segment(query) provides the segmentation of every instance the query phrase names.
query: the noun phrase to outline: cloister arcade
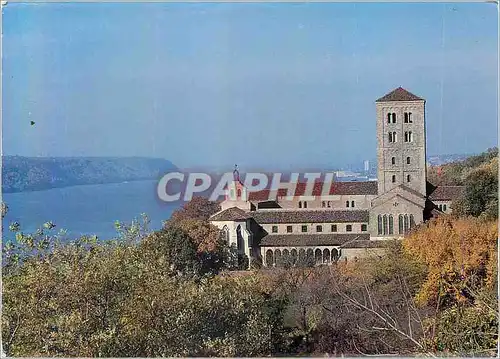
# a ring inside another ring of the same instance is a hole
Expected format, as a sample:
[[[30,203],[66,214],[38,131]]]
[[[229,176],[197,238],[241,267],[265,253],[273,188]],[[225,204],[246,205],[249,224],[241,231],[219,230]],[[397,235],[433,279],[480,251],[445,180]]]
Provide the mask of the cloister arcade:
[[[265,267],[278,267],[285,266],[308,265],[319,265],[323,264],[328,265],[337,262],[341,254],[339,247],[325,246],[320,246],[316,247],[269,247],[263,247],[264,259],[263,263]]]

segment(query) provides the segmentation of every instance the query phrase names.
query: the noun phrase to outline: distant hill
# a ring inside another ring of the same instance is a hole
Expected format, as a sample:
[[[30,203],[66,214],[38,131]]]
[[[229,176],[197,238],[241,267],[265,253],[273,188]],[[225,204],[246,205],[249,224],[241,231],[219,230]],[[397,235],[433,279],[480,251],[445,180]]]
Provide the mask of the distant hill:
[[[2,191],[6,193],[13,192],[32,191],[86,184],[98,184],[140,180],[155,179],[165,172],[175,170],[176,166],[166,159],[131,157],[124,158],[112,157],[40,157],[2,156]]]
[[[462,161],[468,158],[474,156],[471,154],[450,154],[446,155],[441,155],[427,156],[427,162],[432,166],[437,166],[449,163],[460,161]]]

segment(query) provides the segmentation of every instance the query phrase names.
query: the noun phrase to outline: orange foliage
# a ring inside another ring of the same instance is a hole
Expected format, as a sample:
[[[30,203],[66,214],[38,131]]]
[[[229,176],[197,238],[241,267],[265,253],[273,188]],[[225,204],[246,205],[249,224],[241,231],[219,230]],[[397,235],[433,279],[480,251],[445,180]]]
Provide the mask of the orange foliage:
[[[483,285],[490,287],[495,284],[497,272],[497,246],[498,230],[496,221],[484,221],[474,218],[454,219],[444,216],[431,221],[424,227],[413,233],[404,241],[403,245],[406,252],[417,260],[427,265],[428,271],[427,277],[416,297],[420,304],[434,302],[439,298],[447,297],[459,301],[465,301],[464,288],[477,288]]]

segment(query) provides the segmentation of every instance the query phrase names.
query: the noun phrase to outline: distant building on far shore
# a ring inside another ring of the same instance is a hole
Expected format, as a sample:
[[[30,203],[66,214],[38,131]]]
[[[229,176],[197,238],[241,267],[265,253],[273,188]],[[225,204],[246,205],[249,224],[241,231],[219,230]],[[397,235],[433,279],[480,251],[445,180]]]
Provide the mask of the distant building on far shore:
[[[364,170],[365,172],[369,172],[370,168],[370,165],[368,160],[365,160],[364,163]]]

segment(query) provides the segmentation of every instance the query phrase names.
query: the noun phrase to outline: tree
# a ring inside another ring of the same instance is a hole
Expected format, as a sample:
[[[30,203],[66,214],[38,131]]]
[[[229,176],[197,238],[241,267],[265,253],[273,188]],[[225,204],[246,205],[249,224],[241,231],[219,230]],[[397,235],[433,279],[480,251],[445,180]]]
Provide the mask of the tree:
[[[195,219],[205,221],[209,219],[209,217],[219,211],[220,211],[220,207],[219,203],[211,201],[204,197],[198,196],[199,197],[194,197],[181,208],[173,212],[170,219],[166,221],[167,225],[171,222],[176,222],[178,223],[186,219],[190,220]]]

